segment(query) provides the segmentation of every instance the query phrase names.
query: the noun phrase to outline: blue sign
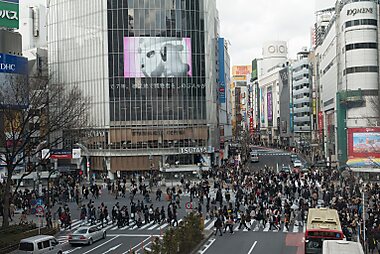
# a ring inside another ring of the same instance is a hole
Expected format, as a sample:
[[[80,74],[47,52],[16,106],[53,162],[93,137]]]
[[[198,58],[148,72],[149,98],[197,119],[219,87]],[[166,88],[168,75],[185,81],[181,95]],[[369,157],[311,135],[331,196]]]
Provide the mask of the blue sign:
[[[218,76],[219,82],[219,103],[226,103],[226,81],[225,74],[226,76],[225,69],[225,45],[224,38],[219,38],[218,41],[218,51],[219,73],[219,78]]]
[[[43,203],[42,199],[37,199],[36,205],[38,206],[42,206],[43,204]]]
[[[0,53],[0,73],[5,73],[22,74],[27,75],[28,73],[28,62],[27,58],[5,54]]]

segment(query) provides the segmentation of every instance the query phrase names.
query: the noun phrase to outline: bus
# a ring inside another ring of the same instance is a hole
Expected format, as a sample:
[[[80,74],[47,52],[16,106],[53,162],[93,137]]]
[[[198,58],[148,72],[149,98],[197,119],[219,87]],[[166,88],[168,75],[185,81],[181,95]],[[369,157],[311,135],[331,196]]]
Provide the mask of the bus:
[[[364,254],[364,252],[361,244],[357,242],[348,241],[334,240],[325,240],[323,243],[323,254],[339,254],[343,253],[352,254]]]
[[[306,228],[305,237],[305,254],[322,253],[322,246],[324,240],[344,240],[344,235],[342,231],[338,213],[335,209],[321,208],[311,208],[308,212],[307,224]]]

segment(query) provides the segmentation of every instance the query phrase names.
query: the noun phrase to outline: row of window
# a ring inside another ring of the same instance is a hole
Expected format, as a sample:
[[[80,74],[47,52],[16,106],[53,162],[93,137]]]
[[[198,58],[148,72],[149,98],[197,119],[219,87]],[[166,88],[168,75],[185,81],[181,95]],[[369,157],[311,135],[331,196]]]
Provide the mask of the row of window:
[[[304,98],[305,97],[309,97],[310,93],[300,93],[302,94],[295,95],[294,98],[297,99]]]
[[[358,73],[373,72],[378,72],[379,69],[378,66],[359,66],[355,67],[351,67],[347,68],[343,71],[343,75],[346,75],[354,73]]]
[[[298,72],[302,70],[303,69],[309,69],[309,65],[307,64],[303,64],[305,65],[302,65],[298,67],[293,69],[293,72]]]
[[[354,20],[348,21],[342,26],[342,30],[345,30],[343,29],[347,28],[354,26],[367,25],[377,26],[377,20],[375,19],[361,19],[359,20]]]
[[[376,43],[356,43],[352,44],[349,44],[345,46],[345,50],[347,51],[359,49],[376,49],[378,48],[378,44]]]
[[[304,74],[294,79],[295,83],[296,82],[303,79],[304,78],[309,78],[309,74]]]

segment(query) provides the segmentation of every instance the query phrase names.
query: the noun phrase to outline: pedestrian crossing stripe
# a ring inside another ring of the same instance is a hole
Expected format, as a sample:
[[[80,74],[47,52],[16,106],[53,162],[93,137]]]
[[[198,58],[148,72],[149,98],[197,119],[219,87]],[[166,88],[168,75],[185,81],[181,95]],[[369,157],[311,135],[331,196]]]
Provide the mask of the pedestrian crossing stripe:
[[[290,156],[290,153],[258,153],[259,156]]]
[[[246,225],[254,232],[261,232],[284,233],[298,233],[302,232],[305,233],[306,227],[302,224],[300,222],[289,225],[289,231],[284,224],[280,224],[278,231],[275,227],[270,230],[270,224],[268,223],[264,226],[257,221],[253,220]],[[111,222],[104,227],[105,231],[122,231],[127,230],[131,231],[138,230],[146,230],[150,231],[152,230],[156,230],[160,231],[166,229],[170,224],[166,222],[162,224],[151,222],[143,224],[139,229],[133,220],[130,220],[130,224],[123,227],[119,227]],[[217,219],[205,219],[204,224],[206,230],[213,230],[215,221]],[[79,220],[75,221],[75,219],[72,224],[72,229],[69,231],[73,232],[81,226],[88,225],[88,223],[84,224]],[[251,231],[244,227],[244,228],[239,229],[239,223],[236,223],[233,227],[234,232],[248,232]],[[68,235],[62,235],[57,237],[58,241],[63,244],[68,242]],[[95,225],[97,226],[101,226],[100,222]],[[184,220],[181,219],[177,221],[179,223]]]

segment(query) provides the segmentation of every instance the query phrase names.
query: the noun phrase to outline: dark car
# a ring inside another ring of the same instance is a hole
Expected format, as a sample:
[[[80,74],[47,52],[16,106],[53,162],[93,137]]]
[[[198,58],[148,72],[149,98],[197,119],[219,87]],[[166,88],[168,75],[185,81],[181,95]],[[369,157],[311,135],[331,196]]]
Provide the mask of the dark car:
[[[291,173],[292,171],[291,167],[288,165],[283,165],[281,168],[280,172],[287,173]]]

